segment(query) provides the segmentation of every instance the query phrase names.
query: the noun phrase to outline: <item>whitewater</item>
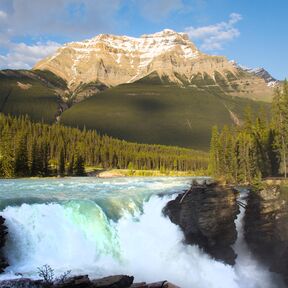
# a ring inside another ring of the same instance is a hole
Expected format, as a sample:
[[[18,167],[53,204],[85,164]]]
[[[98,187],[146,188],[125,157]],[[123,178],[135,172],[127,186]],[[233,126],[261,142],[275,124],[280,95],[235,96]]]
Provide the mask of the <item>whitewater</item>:
[[[256,261],[243,241],[243,208],[236,221],[238,239],[234,247],[238,255],[235,268],[214,260],[195,245],[184,245],[184,237],[179,227],[173,224],[162,213],[163,208],[169,200],[173,199],[191,185],[192,179],[187,177],[176,178],[172,177],[154,178],[125,178],[103,179],[85,178],[0,180],[0,214],[5,218],[9,233],[5,250],[5,254],[10,265],[0,279],[14,278],[20,273],[26,277],[37,277],[37,268],[47,264],[51,266],[58,275],[70,269],[74,275],[87,274],[92,278],[120,274],[134,275],[136,282],[144,281],[151,282],[167,280],[183,288],[272,288],[281,287],[276,276]],[[245,202],[245,192],[242,196]]]

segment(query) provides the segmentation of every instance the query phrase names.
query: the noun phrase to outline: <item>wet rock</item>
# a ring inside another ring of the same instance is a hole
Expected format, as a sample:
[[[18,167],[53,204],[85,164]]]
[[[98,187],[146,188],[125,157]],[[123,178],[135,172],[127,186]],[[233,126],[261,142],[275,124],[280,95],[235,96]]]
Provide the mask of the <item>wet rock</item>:
[[[44,287],[43,284],[43,282],[38,280],[39,281],[29,279],[27,278],[19,278],[21,279],[17,279],[0,281],[0,288],[40,288]]]
[[[134,280],[134,278],[133,276],[121,275],[117,275],[115,276],[111,276],[100,279],[94,280],[92,282],[92,287],[99,288],[129,288],[132,284]]]
[[[5,245],[6,238],[7,232],[7,227],[5,225],[5,220],[1,215],[0,218],[0,273],[4,272],[4,270],[8,265],[5,258],[3,253],[3,249]]]
[[[131,286],[131,288],[180,288],[179,286],[175,286],[175,285],[166,281],[160,281],[162,282],[158,282],[150,284],[144,283],[146,282],[140,283],[136,283]]]
[[[80,275],[82,276],[78,276],[70,277],[61,283],[54,285],[54,287],[61,288],[82,288],[91,287],[93,286],[92,283],[89,278],[88,275]]]
[[[179,195],[176,199],[169,202],[163,210],[164,214],[168,216],[172,222],[180,226],[184,233],[187,244],[196,244],[202,248],[215,259],[219,260],[231,265],[235,264],[236,254],[231,246],[235,243],[237,236],[236,226],[234,222],[239,212],[239,208],[236,201],[238,192],[228,187],[221,186],[215,183],[204,185],[194,185],[185,193]]]
[[[288,284],[288,188],[273,185],[267,185],[263,188],[258,190],[255,189],[250,192],[248,199],[245,217],[244,232],[245,239],[252,252],[262,261],[268,265],[271,271],[280,273]]]

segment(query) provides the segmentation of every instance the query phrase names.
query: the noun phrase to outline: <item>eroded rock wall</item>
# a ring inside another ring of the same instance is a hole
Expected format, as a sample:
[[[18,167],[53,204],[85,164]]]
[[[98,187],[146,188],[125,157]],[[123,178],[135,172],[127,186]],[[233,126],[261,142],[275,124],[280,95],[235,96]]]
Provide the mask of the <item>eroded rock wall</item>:
[[[265,188],[258,190],[251,191],[249,195],[245,217],[245,239],[250,249],[260,260],[265,262],[272,271],[282,274],[288,284],[288,189],[281,187],[278,185],[267,185]]]
[[[8,265],[5,259],[3,252],[3,250],[5,243],[7,231],[7,227],[5,225],[5,220],[1,215],[0,218],[0,272],[1,274]]]
[[[239,208],[237,204],[237,191],[217,184],[211,184],[209,185],[193,185],[191,189],[185,193],[179,195],[176,199],[169,202],[163,210],[164,214],[168,216],[172,222],[180,226],[184,233],[187,244],[198,244],[206,252],[216,259],[232,265],[235,264],[236,254],[230,245],[234,244],[237,238],[237,230],[234,222],[239,212]]]

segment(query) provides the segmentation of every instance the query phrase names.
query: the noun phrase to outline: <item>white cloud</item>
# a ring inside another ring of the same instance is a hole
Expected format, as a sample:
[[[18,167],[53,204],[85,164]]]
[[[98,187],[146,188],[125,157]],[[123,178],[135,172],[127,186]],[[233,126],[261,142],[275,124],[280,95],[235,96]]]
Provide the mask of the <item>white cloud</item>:
[[[59,46],[59,44],[51,41],[45,42],[46,40],[34,44],[16,43],[12,40],[20,36],[28,39],[33,43],[42,39],[48,39],[52,36],[56,39],[70,38],[79,39],[84,39],[100,33],[110,32],[116,24],[114,17],[124,0],[20,0],[0,0],[0,68],[30,68],[39,60],[54,52]]]
[[[185,29],[189,36],[193,40],[199,40],[202,42],[201,49],[209,51],[210,50],[218,50],[222,49],[224,44],[236,38],[240,35],[240,31],[236,28],[234,26],[242,19],[242,15],[235,13],[231,13],[228,22],[221,22],[214,25],[205,26],[201,27],[188,27]]]
[[[111,0],[107,1],[99,0],[8,0],[0,0],[0,10],[5,13],[8,20],[5,28],[11,29],[13,35],[32,35],[36,36],[46,34],[69,37],[70,36],[76,37],[79,36],[87,37],[89,35],[107,31],[117,24],[114,17],[120,7],[122,0]]]
[[[7,15],[4,11],[0,10],[0,21],[6,20],[7,16]]]
[[[9,52],[5,55],[0,55],[0,68],[2,69],[6,68],[15,69],[28,69],[32,68],[35,63],[44,58],[54,53],[61,45],[55,42],[49,41],[45,43],[37,43],[33,45],[28,45],[24,43],[14,44],[10,43],[10,47]]]

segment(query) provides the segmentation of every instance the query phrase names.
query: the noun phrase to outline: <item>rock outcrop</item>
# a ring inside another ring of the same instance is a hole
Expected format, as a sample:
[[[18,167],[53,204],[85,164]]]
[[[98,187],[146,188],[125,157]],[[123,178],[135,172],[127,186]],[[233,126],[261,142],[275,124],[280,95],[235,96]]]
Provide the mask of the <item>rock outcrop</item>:
[[[248,245],[251,250],[258,258],[269,266],[270,270],[282,274],[288,285],[288,189],[277,185],[267,185],[265,188],[258,190],[251,191],[248,199],[245,217],[245,238]]]
[[[34,280],[27,278],[23,278],[10,280],[0,281],[0,288],[180,288],[166,281],[148,284],[143,282],[144,283],[134,283],[133,285],[134,278],[133,276],[121,275],[110,276],[99,279],[94,280],[90,280],[87,275],[77,276],[71,277],[60,283],[52,284],[48,284],[40,280]]]
[[[237,203],[237,192],[229,188],[216,184],[205,185],[192,185],[191,189],[185,193],[179,195],[176,199],[169,202],[163,210],[164,214],[168,216],[172,222],[180,226],[184,233],[187,244],[196,244],[202,248],[215,259],[233,265],[237,256],[231,247],[237,239],[237,234],[236,227],[234,222],[237,217],[239,210]]]
[[[5,245],[6,236],[7,234],[7,227],[5,225],[5,220],[1,215],[0,218],[0,272],[1,274],[8,265],[3,254],[3,249]]]

